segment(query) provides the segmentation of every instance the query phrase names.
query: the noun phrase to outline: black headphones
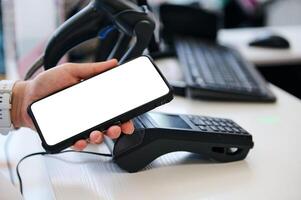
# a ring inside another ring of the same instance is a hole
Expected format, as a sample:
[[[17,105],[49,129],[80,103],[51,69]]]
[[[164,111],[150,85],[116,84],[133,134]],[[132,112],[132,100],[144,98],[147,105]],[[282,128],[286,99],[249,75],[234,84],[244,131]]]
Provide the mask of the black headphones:
[[[86,7],[66,21],[55,31],[48,43],[44,52],[43,63],[45,70],[49,69],[55,66],[65,53],[82,42],[93,38],[99,36],[101,40],[101,51],[103,52],[102,59],[104,60],[112,58],[117,58],[121,63],[134,58],[140,56],[147,47],[153,35],[155,28],[155,22],[150,14],[147,6],[142,5],[144,1],[127,0],[92,0]]]

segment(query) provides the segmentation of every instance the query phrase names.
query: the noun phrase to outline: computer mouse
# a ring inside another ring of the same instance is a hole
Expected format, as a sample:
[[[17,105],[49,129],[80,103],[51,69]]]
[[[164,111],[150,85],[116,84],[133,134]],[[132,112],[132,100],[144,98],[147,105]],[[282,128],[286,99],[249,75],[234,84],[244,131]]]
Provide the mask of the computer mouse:
[[[251,46],[258,47],[269,48],[286,49],[290,47],[288,40],[281,36],[274,34],[265,34],[255,39],[248,44]]]

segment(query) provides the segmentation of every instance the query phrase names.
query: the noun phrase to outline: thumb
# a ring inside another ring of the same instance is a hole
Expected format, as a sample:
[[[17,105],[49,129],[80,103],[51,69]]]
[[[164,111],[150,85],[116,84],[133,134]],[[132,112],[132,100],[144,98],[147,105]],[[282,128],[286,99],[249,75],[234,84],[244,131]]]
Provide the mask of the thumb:
[[[78,79],[87,79],[98,74],[114,67],[118,64],[118,61],[115,59],[113,59],[108,61],[102,62],[92,63],[74,64],[69,68],[71,75]]]

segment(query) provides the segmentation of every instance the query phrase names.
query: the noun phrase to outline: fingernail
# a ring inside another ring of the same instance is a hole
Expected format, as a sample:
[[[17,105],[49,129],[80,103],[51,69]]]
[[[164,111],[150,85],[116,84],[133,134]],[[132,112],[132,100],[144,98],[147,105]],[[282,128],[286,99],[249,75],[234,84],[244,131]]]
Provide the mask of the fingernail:
[[[96,140],[96,143],[100,143],[102,139],[102,135],[100,135],[96,138],[95,142]]]
[[[89,139],[92,141],[96,141],[98,138],[99,134],[98,133],[93,131],[90,135]]]

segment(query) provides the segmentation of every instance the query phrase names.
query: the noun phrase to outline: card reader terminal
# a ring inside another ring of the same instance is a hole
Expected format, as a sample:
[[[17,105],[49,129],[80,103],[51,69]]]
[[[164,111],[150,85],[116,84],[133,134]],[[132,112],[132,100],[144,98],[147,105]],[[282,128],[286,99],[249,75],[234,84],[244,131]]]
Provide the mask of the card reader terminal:
[[[105,139],[106,143],[113,155],[114,161],[123,169],[129,172],[135,172],[142,169],[158,157],[167,153],[179,151],[185,151],[200,154],[204,157],[220,162],[226,162],[242,160],[246,157],[249,151],[254,146],[252,136],[245,130],[233,121],[229,119],[192,115],[183,115],[169,114],[153,112],[148,112],[133,119],[135,127],[135,132],[131,135],[123,135],[119,138],[115,140]]]

